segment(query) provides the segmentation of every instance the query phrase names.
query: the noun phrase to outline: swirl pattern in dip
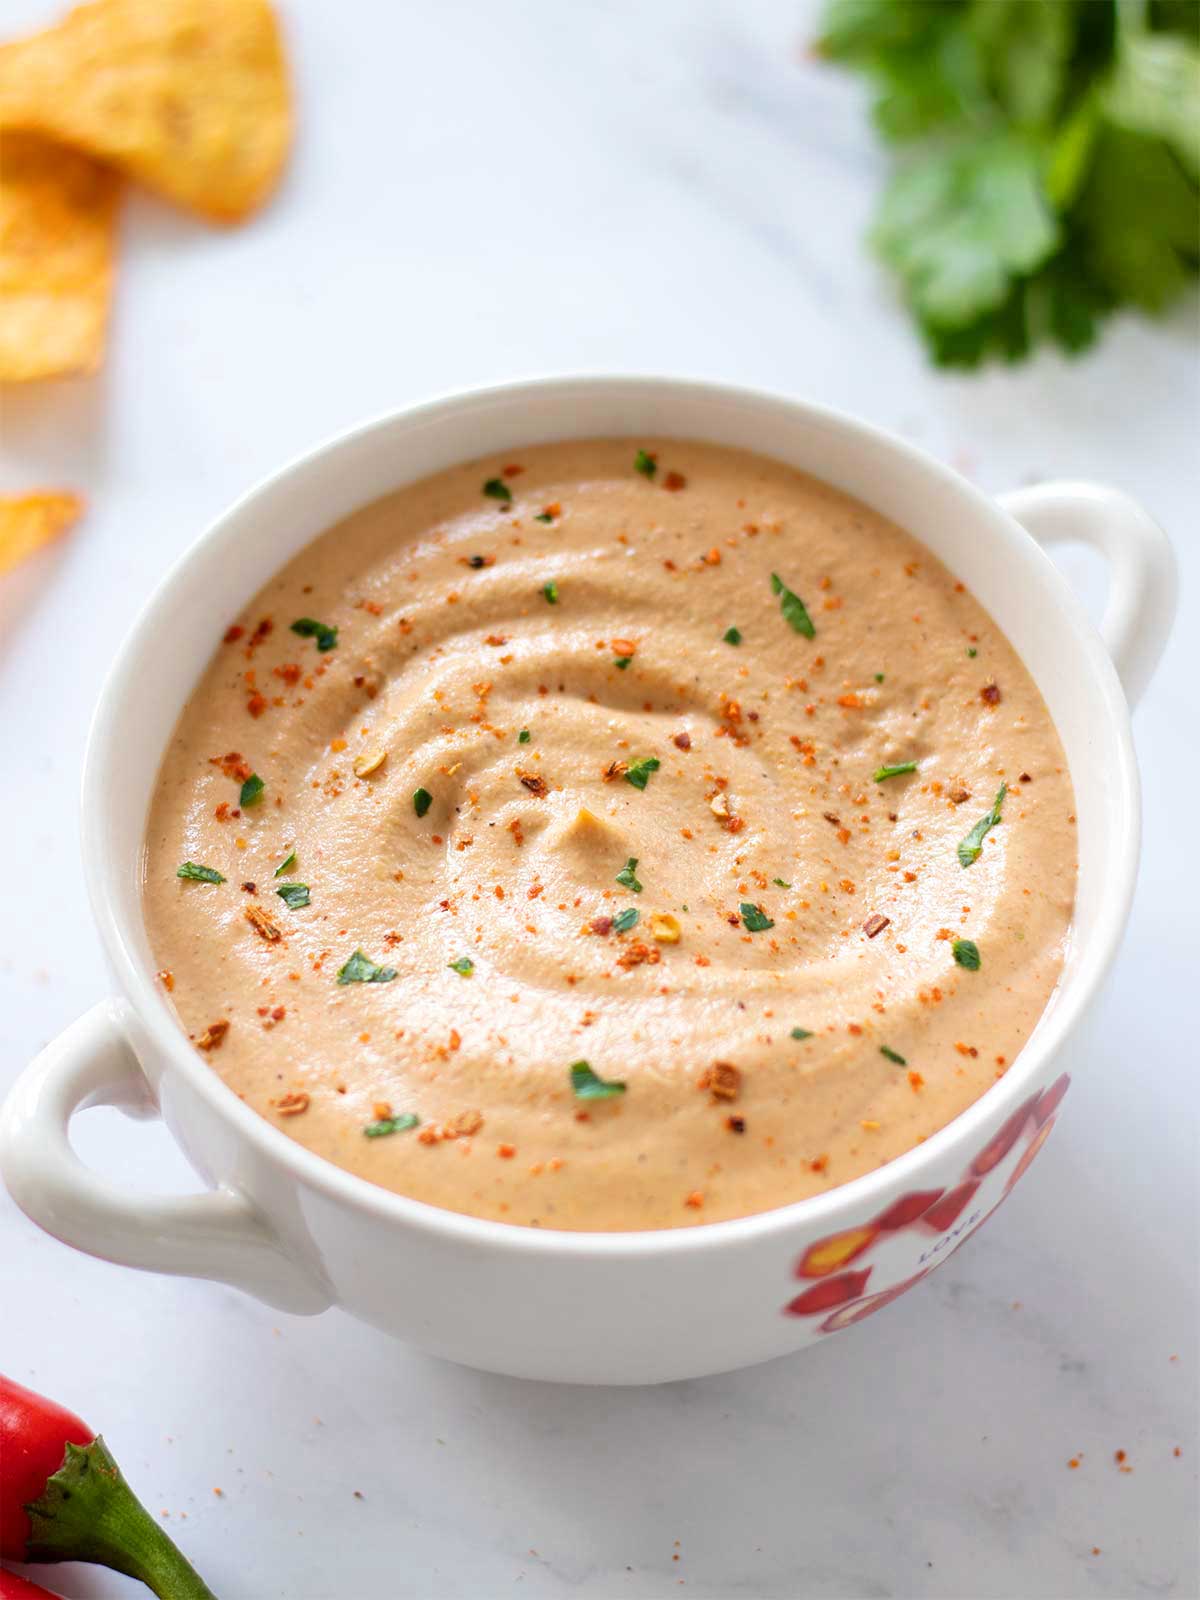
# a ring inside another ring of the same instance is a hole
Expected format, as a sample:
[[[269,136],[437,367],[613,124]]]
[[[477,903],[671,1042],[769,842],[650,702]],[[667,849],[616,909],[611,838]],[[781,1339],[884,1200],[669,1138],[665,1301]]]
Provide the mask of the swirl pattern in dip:
[[[914,538],[835,490],[754,454],[668,439],[544,445],[444,472],[360,511],[301,552],[235,622],[185,709],[165,758],[147,829],[145,903],[150,938],[181,1024],[233,1091],[309,1149],[376,1183],[446,1208],[527,1225],[604,1230],[670,1227],[750,1214],[820,1192],[890,1160],[951,1120],[1008,1068],[1045,1007],[1061,969],[1075,890],[1074,798],[1061,746],[1036,686],[982,608]]]

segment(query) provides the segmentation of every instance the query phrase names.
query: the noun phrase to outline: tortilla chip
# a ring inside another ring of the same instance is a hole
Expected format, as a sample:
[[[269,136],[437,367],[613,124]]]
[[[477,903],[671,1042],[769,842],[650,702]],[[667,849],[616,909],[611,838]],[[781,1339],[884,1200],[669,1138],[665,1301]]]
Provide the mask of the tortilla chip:
[[[94,0],[71,11],[59,26],[0,48],[0,127],[21,128],[48,135],[113,165],[180,204],[218,221],[237,221],[264,202],[280,175],[291,138],[290,90],[276,19],[266,0]]]
[[[64,491],[41,491],[22,496],[0,496],[0,575],[70,528],[83,512],[84,504],[80,496]]]
[[[120,185],[117,175],[87,157],[32,135],[11,133],[0,139],[0,381],[30,380],[96,369],[102,357],[113,270],[116,204]]]

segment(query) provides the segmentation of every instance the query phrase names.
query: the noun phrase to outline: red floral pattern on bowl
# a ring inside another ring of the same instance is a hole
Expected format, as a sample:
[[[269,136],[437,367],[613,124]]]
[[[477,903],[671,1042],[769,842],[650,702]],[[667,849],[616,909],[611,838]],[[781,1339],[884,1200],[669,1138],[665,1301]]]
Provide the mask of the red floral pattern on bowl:
[[[914,1191],[902,1196],[871,1221],[820,1239],[808,1248],[796,1263],[795,1276],[809,1285],[783,1307],[786,1315],[802,1317],[824,1316],[817,1332],[832,1333],[863,1319],[897,1298],[948,1256],[999,1205],[1036,1157],[1054,1125],[1056,1113],[1071,1079],[1064,1073],[1049,1088],[1028,1098],[998,1130],[971,1161],[958,1184],[948,1189]],[[913,1272],[912,1241],[907,1239],[907,1252],[895,1251],[892,1272],[903,1272],[902,1258],[909,1271],[884,1287],[868,1286],[880,1262],[865,1264],[862,1259],[913,1233],[937,1236],[935,1241],[920,1252]]]

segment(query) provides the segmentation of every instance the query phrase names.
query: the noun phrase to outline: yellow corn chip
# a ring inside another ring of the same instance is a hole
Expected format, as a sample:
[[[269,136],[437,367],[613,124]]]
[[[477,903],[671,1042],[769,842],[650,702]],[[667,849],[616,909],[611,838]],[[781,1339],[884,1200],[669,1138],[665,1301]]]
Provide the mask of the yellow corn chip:
[[[0,138],[0,381],[20,381],[94,370],[102,357],[113,269],[115,213],[120,181],[116,174],[83,155],[32,135],[9,133]]]
[[[41,491],[22,496],[0,496],[0,575],[71,527],[84,510],[82,498],[72,493],[63,491]]]
[[[267,0],[92,0],[69,13],[60,25],[0,48],[0,126],[39,131],[115,166],[178,203],[219,221],[237,221],[263,202],[279,178],[291,138],[290,91],[277,23]]]

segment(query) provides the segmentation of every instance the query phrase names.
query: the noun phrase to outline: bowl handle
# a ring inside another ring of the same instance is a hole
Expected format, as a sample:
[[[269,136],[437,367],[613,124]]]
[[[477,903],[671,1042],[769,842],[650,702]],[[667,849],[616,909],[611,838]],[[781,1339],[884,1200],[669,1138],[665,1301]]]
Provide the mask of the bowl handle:
[[[73,1114],[91,1104],[117,1105],[135,1115],[152,1116],[158,1112],[128,1036],[123,1002],[108,1000],[96,1005],[49,1044],[21,1075],[0,1111],[0,1173],[17,1204],[34,1222],[59,1239],[90,1254],[122,1264],[160,1272],[213,1279],[233,1285],[280,1309],[311,1314],[327,1308],[332,1298],[317,1277],[300,1266],[245,1195],[227,1188],[183,1196],[150,1195],[122,1188],[86,1167],[73,1152],[67,1133]]]
[[[1041,546],[1077,541],[1099,550],[1110,566],[1109,591],[1100,629],[1131,707],[1135,704],[1149,683],[1168,638],[1176,606],[1178,582],[1174,553],[1164,532],[1138,503],[1119,490],[1086,482],[1064,481],[1031,486],[999,496],[999,503]]]

